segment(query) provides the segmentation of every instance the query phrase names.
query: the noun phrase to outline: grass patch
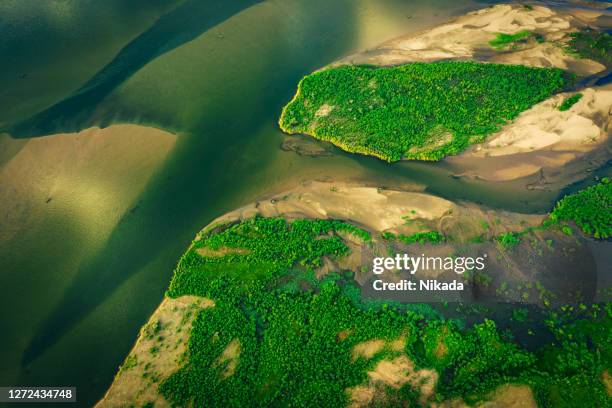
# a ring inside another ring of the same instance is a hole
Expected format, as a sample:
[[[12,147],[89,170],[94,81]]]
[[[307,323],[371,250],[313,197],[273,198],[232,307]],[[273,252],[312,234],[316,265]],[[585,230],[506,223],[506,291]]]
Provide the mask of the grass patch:
[[[566,111],[568,110],[583,97],[583,93],[577,93],[567,98],[563,101],[563,102],[559,107],[560,112],[561,111]]]
[[[390,162],[402,159],[435,160],[460,152],[470,145],[484,140],[486,136],[497,131],[521,112],[561,90],[573,77],[560,69],[468,62],[438,62],[434,63],[414,63],[395,67],[343,66],[312,73],[301,80],[295,97],[283,110],[279,123],[286,133],[304,133],[332,143],[349,152],[371,155]]]
[[[427,243],[436,244],[444,243],[447,239],[445,235],[437,231],[426,231],[424,232],[419,232],[412,234],[408,235],[402,234],[397,235],[393,233],[389,232],[383,232],[381,235],[383,239],[388,240],[398,240],[404,243],[408,244],[412,244],[416,243],[423,244]]]
[[[408,244],[417,243],[422,244],[429,243],[433,244],[437,244],[445,242],[446,238],[444,235],[437,231],[429,231],[425,232],[420,232],[409,235],[400,234],[397,238],[401,241]]]
[[[497,33],[496,38],[490,41],[489,44],[494,48],[498,49],[503,49],[511,47],[516,46],[521,43],[526,43],[528,39],[532,37],[532,33],[528,30],[523,30],[513,34]]]
[[[520,236],[518,233],[512,232],[506,232],[497,237],[496,239],[502,248],[506,249],[510,249],[516,246],[520,243]]]

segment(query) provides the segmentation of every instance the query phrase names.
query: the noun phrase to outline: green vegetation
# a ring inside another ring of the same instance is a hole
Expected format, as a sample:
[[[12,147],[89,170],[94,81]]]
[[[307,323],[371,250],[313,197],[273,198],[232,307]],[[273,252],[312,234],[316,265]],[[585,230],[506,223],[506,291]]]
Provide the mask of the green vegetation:
[[[437,231],[427,231],[425,232],[419,232],[409,235],[400,234],[398,235],[388,232],[382,234],[383,239],[391,240],[396,239],[407,244],[411,244],[416,243],[423,244],[428,243],[437,244],[442,243],[446,241],[446,237],[441,233]]]
[[[433,63],[414,63],[396,67],[342,66],[314,73],[302,79],[295,97],[283,110],[279,123],[284,132],[309,134],[319,139],[331,142],[347,151],[375,156],[391,162],[403,159],[436,160],[461,151],[471,144],[483,141],[487,135],[497,131],[508,121],[514,119],[518,114],[562,89],[571,80],[571,75],[557,69],[470,62],[437,62]]]
[[[497,49],[504,49],[508,47],[512,48],[516,46],[521,43],[526,43],[528,39],[534,35],[528,30],[523,30],[513,34],[497,33],[496,38],[488,43],[493,47]]]
[[[573,221],[586,234],[599,239],[606,239],[612,236],[612,185],[608,178],[603,178],[599,183],[573,194],[568,195],[559,201],[550,215],[550,219],[554,222],[567,221]]]
[[[424,304],[411,307],[377,301],[363,302],[350,273],[338,271],[318,280],[312,270],[322,264],[321,257],[342,257],[349,251],[341,236],[347,232],[369,239],[367,232],[340,221],[300,220],[289,223],[282,219],[257,217],[204,234],[179,261],[167,296],[197,295],[214,299],[215,307],[202,310],[194,321],[184,365],[162,382],[159,389],[172,404],[217,407],[242,406],[344,406],[350,403],[346,388],[368,384],[368,373],[383,359],[391,359],[405,353],[419,368],[434,368],[439,374],[434,401],[460,397],[469,402],[480,400],[502,383],[529,384],[541,406],[567,406],[576,400],[585,406],[605,406],[608,397],[600,380],[602,370],[611,368],[610,342],[612,309],[580,311],[584,316],[565,322],[560,314],[551,316],[548,326],[556,341],[536,351],[526,351],[505,331],[500,330],[492,320],[486,320],[467,329],[458,322],[443,319]],[[380,338],[388,344],[399,338],[406,339],[402,349],[384,347],[369,359],[355,356],[353,350],[358,343]],[[406,400],[418,405],[418,387],[407,384],[398,390],[383,388],[392,406]],[[221,359],[230,344],[239,344],[238,353]]]
[[[518,233],[512,232],[508,232],[502,234],[498,237],[496,239],[499,244],[505,249],[510,249],[510,248],[514,247],[520,243],[520,236]]]
[[[559,107],[560,112],[561,111],[566,111],[568,110],[583,97],[583,93],[577,93],[567,98],[563,101],[563,102]]]
[[[512,313],[512,316],[513,320],[520,322],[524,322],[528,319],[529,313],[528,309],[522,308],[520,309],[514,309]]]
[[[612,63],[612,37],[610,34],[596,30],[590,29],[580,31],[570,34],[570,38],[567,50],[572,53],[576,54],[581,57],[596,60],[606,64]]]

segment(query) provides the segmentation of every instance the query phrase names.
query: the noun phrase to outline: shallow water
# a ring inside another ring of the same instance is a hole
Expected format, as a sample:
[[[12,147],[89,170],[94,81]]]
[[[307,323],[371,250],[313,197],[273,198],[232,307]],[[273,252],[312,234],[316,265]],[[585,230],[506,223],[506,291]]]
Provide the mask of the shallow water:
[[[89,168],[82,174],[48,170],[46,184],[66,186],[47,203],[47,197],[36,197],[37,186],[31,185],[31,196],[1,208],[12,210],[22,205],[37,217],[11,218],[6,210],[0,217],[3,227],[18,228],[19,234],[0,242],[0,284],[6,291],[0,303],[0,319],[5,334],[0,339],[0,385],[77,385],[80,405],[88,406],[101,397],[144,322],[160,300],[171,276],[172,268],[196,232],[213,219],[234,208],[309,179],[357,180],[383,186],[422,188],[448,198],[469,200],[507,209],[527,212],[547,210],[557,193],[524,190],[517,185],[495,185],[453,178],[443,164],[409,163],[388,164],[372,158],[349,155],[330,146],[333,157],[306,157],[279,149],[284,137],[275,124],[282,106],[291,98],[298,80],[307,73],[348,54],[405,33],[438,24],[450,16],[483,6],[473,1],[329,0],[279,0],[262,2],[244,1],[213,7],[206,1],[185,1],[172,12],[144,29],[112,57],[108,54],[82,62],[90,76],[78,84],[70,80],[44,101],[50,109],[25,121],[18,115],[3,118],[5,128],[22,138],[121,122],[139,123],[171,130],[180,136],[165,162],[160,163],[139,196],[111,194],[114,188],[131,188],[139,168],[136,162],[126,175],[111,173],[121,152],[113,144],[99,154],[97,168]],[[22,42],[23,67],[37,62],[37,41]],[[24,142],[2,138],[0,145],[11,156],[18,154]],[[72,188],[79,180],[102,194],[91,195],[91,189]],[[137,7],[113,10],[128,17]],[[96,48],[100,39],[80,46]],[[5,166],[10,157],[0,156],[0,166]],[[12,102],[0,98],[0,109]],[[170,10],[170,1],[156,1]],[[18,112],[29,110],[26,100]],[[74,55],[87,54],[80,47]],[[207,16],[192,21],[189,16]]]

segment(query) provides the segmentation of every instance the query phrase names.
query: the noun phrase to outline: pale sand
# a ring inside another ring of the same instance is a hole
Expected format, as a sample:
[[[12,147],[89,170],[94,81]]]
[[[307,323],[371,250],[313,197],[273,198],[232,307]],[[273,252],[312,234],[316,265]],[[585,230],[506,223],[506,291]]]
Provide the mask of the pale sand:
[[[473,406],[477,408],[538,408],[532,390],[528,385],[510,384],[500,385],[494,392],[489,395],[487,401],[480,402]],[[432,403],[431,408],[470,408],[460,397],[453,400],[445,401],[441,403]]]
[[[531,388],[527,385],[521,385],[507,384],[499,387],[490,395],[490,400],[477,405],[478,407],[487,408],[537,408],[537,404],[533,395]]]
[[[429,194],[418,192],[382,189],[343,182],[308,181],[291,190],[263,199],[230,212],[214,220],[196,236],[196,240],[204,233],[213,230],[218,226],[250,218],[256,215],[267,217],[283,216],[287,220],[308,218],[345,220],[362,227],[374,234],[374,240],[382,230],[398,234],[411,234],[416,232],[436,230],[460,240],[482,234],[482,221],[487,222],[490,226],[487,232],[492,237],[508,231],[522,230],[526,225],[538,226],[544,216],[520,214],[497,210],[492,210],[468,203],[455,204],[442,198]],[[356,252],[360,248],[361,241],[347,236],[349,246],[353,251],[350,256],[333,262],[330,269],[339,266],[353,269],[363,261]],[[498,218],[504,219],[504,223],[495,223]]]
[[[377,354],[384,350],[395,352],[403,352],[406,344],[406,333],[404,333],[394,340],[386,341],[383,339],[373,339],[356,344],[353,348],[352,353],[353,362],[359,358],[362,358],[368,360],[373,358]]]
[[[140,194],[174,146],[177,137],[167,132],[152,128],[133,125],[114,125],[103,129],[92,128],[76,133],[61,134],[26,140],[3,139],[2,144],[13,148],[13,153],[0,167],[0,227],[0,242],[5,242],[40,227],[46,218],[52,216],[64,216],[87,228],[86,233],[101,241],[109,234],[125,212],[134,206]]]
[[[584,96],[567,111],[560,111],[558,107],[571,93],[562,93],[543,102],[520,114],[518,118],[491,137],[484,143],[476,145],[459,155],[447,158],[446,162],[457,169],[458,173],[491,181],[504,181],[516,179],[539,173],[543,169],[561,167],[586,155],[595,150],[605,151],[610,139],[610,131],[612,100],[612,83],[603,87],[589,88],[580,91]],[[590,165],[585,160],[585,166]]]
[[[583,151],[592,150],[593,146],[603,143],[609,137],[610,113],[612,106],[612,84],[603,87],[589,88],[580,91],[584,96],[567,111],[560,111],[558,108],[566,98],[575,93],[564,93],[556,95],[524,112],[514,121],[503,130],[493,136],[485,143],[476,147],[472,154],[482,157],[493,156],[500,156],[549,148],[554,151],[564,151],[568,150]]]
[[[217,367],[227,363],[227,364],[221,373],[222,378],[227,378],[233,375],[237,366],[238,366],[241,350],[241,344],[239,339],[235,338],[230,342],[216,360],[213,365]]]
[[[357,360],[359,358],[363,358],[369,360],[381,351],[382,351],[385,345],[385,341],[382,339],[375,339],[363,342],[362,342],[355,345],[352,352],[353,360]]]
[[[603,71],[606,67],[595,61],[579,59],[563,52],[562,47],[565,36],[586,26],[587,18],[591,21],[604,13],[594,11],[586,12],[567,10],[563,12],[540,6],[533,6],[532,11],[520,5],[510,5],[502,4],[472,12],[431,29],[392,40],[370,50],[346,57],[333,65],[350,63],[354,64],[395,65],[411,62],[428,62],[452,59],[466,60],[471,59],[486,60],[491,62],[528,65],[538,67],[557,67],[570,70],[580,75],[590,75]],[[488,43],[496,37],[497,33],[514,34],[524,30],[534,31],[545,39],[542,44],[532,40],[514,50],[495,51]]]
[[[271,200],[264,200],[245,206],[216,219],[211,226],[226,222],[249,218],[257,214],[268,217],[283,215],[288,219],[303,218],[340,219],[349,220],[372,231],[384,231],[402,226],[405,222],[403,216],[411,215],[426,220],[437,220],[449,211],[456,207],[452,202],[432,195],[414,192],[386,190],[343,183],[315,182],[304,183],[300,186],[283,194],[276,195]]]
[[[604,385],[606,389],[608,396],[612,397],[612,374],[611,376],[608,370],[604,370],[602,373],[602,382]]]
[[[385,388],[388,387],[395,389],[400,389],[403,385],[408,384],[419,393],[419,400],[421,404],[426,405],[428,400],[433,396],[436,383],[438,379],[438,374],[435,370],[429,369],[423,369],[417,370],[414,363],[405,355],[401,355],[396,358],[380,360],[372,370],[368,371],[368,382],[363,384],[348,388],[346,391],[350,400],[350,407],[354,408],[371,406],[375,402],[379,402],[387,400],[388,396]]]
[[[117,374],[110,388],[104,397],[95,407],[115,407],[140,406],[152,401],[156,407],[166,407],[171,406],[158,391],[159,384],[168,376],[180,368],[186,349],[193,322],[200,310],[215,306],[211,300],[194,296],[185,296],[177,298],[165,298],[142,329],[136,343]],[[231,361],[226,369],[231,370],[235,369],[235,362],[240,349],[240,343],[230,343],[226,352],[218,358],[222,361]]]

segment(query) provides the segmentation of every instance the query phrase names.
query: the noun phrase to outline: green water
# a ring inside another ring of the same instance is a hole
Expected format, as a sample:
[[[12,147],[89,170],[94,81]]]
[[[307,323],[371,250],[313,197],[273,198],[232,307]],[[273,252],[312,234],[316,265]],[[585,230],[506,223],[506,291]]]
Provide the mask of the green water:
[[[173,150],[117,225],[98,217],[74,217],[75,202],[88,202],[76,191],[54,198],[52,208],[42,200],[32,210],[42,214],[34,228],[0,244],[0,286],[6,288],[0,301],[0,385],[77,385],[80,405],[89,406],[103,395],[117,368],[136,338],[138,330],[159,302],[170,279],[173,266],[196,232],[214,218],[239,206],[310,179],[357,180],[390,187],[420,186],[441,195],[519,211],[545,211],[557,194],[524,190],[514,185],[492,185],[453,178],[443,164],[403,163],[389,165],[376,159],[349,155],[333,148],[331,157],[306,157],[279,149],[284,137],[275,124],[282,106],[291,98],[298,80],[304,75],[340,57],[404,33],[435,25],[453,15],[484,6],[473,1],[323,0],[234,1],[160,1],[152,2],[108,2],[104,19],[95,18],[94,2],[53,1],[65,9],[38,11],[43,17],[30,21],[37,30],[8,42],[0,51],[15,58],[15,64],[1,68],[0,80],[6,90],[0,92],[0,127],[19,139],[115,123],[138,123],[167,129],[180,135]],[[1,167],[21,148],[20,141],[3,140],[1,146],[8,146],[0,159]],[[109,237],[98,237],[90,230],[105,227],[111,230]],[[117,186],[130,185],[130,174],[113,179]],[[0,219],[5,219],[18,202],[1,210]],[[0,24],[0,30],[15,30],[16,24]],[[84,39],[77,34],[85,30],[90,35]],[[76,179],[84,175],[70,174],[63,176]],[[73,36],[65,34],[78,25]],[[39,51],[43,37],[44,52]]]

